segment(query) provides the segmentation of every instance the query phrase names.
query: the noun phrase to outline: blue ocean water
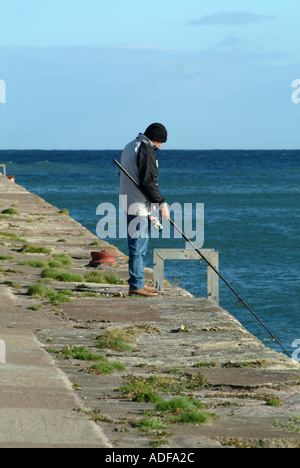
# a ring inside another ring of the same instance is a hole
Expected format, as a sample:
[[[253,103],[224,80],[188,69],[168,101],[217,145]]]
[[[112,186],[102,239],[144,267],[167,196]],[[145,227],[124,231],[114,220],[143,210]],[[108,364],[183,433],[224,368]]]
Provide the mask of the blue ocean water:
[[[296,350],[292,346],[293,340],[300,340],[300,232],[299,213],[300,191],[300,151],[184,151],[160,150],[159,155],[159,188],[169,204],[176,203],[204,203],[205,227],[203,248],[214,248],[220,254],[220,272],[290,353]],[[0,163],[7,165],[7,172],[15,176],[17,183],[61,209],[68,208],[72,217],[94,233],[100,217],[96,215],[96,208],[100,203],[109,202],[118,207],[119,171],[113,161],[114,157],[120,161],[121,151],[0,151]],[[195,295],[206,297],[206,263],[190,260],[165,262],[165,276],[169,281],[177,283]],[[281,350],[277,344],[245,308],[236,306],[237,299],[222,281],[220,287],[220,305],[231,313],[251,332],[273,349]],[[150,239],[146,262],[151,268],[153,261],[152,254],[154,248],[185,248],[185,240],[172,239]],[[126,253],[127,244],[125,239],[106,239]]]

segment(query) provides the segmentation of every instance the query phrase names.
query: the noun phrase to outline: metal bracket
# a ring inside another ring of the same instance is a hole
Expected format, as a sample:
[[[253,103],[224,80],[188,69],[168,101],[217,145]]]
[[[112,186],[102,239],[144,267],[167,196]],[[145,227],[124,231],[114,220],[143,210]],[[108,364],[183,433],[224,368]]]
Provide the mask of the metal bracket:
[[[153,256],[154,274],[153,278],[154,284],[159,292],[164,292],[164,260],[199,260],[199,255],[195,250],[189,249],[154,249]],[[207,298],[219,305],[219,277],[208,264],[207,269]],[[200,251],[216,270],[219,271],[219,254],[213,249],[201,249]]]
[[[6,176],[6,165],[2,164],[0,164],[0,167],[3,167],[3,174],[5,178]]]

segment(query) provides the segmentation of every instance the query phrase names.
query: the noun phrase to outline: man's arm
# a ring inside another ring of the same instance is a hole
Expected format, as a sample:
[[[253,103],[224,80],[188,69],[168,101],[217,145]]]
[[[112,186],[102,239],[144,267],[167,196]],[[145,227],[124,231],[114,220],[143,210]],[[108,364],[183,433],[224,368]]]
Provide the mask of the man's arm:
[[[158,171],[156,154],[154,150],[148,145],[142,142],[140,148],[137,160],[138,167],[139,173],[140,185],[143,192],[147,197],[151,203],[155,204],[158,206],[166,202],[161,194],[158,185]]]

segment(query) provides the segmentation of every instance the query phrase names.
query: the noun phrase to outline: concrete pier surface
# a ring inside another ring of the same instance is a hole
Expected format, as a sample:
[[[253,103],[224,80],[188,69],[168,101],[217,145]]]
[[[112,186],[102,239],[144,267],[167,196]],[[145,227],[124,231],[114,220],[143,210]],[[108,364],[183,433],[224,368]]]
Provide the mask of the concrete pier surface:
[[[300,415],[300,364],[266,347],[225,310],[205,298],[195,298],[181,288],[165,285],[165,291],[156,298],[128,297],[126,253],[99,239],[57,208],[0,175],[0,447],[92,447],[110,449],[160,447],[164,448],[299,447]],[[115,250],[117,266],[90,267],[91,251]],[[185,397],[164,410],[156,405],[179,397]],[[151,284],[154,272],[147,268],[146,279]],[[92,272],[102,275],[102,279],[87,277]]]

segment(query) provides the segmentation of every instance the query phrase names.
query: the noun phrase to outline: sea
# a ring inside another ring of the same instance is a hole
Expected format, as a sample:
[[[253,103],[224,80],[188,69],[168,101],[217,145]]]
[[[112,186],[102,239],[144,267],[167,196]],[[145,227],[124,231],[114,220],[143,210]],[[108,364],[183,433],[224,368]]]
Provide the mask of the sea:
[[[300,345],[300,186],[300,150],[163,150],[158,151],[159,169],[159,189],[169,204],[178,203],[183,207],[192,203],[193,225],[196,231],[196,204],[203,204],[204,216],[204,249],[214,249],[219,253],[220,273],[290,354],[297,359]],[[95,234],[98,223],[104,218],[97,214],[97,206],[109,202],[119,210],[119,170],[113,161],[114,157],[120,161],[122,150],[77,151],[1,150],[0,155],[0,164],[6,164],[7,175],[13,174],[17,183],[60,209],[67,208],[71,217]],[[178,285],[198,297],[207,297],[206,277],[206,264],[197,260],[171,260],[165,262],[165,277],[171,284]],[[224,282],[220,281],[220,306],[228,311],[267,346],[278,351],[283,351],[278,344],[258,321],[238,300]],[[153,248],[186,248],[186,240],[177,238],[171,232],[171,238],[151,238],[145,261],[148,267],[153,267]],[[127,254],[127,240],[119,236],[117,215],[117,233],[115,237],[105,239]]]

